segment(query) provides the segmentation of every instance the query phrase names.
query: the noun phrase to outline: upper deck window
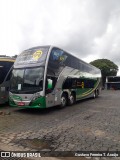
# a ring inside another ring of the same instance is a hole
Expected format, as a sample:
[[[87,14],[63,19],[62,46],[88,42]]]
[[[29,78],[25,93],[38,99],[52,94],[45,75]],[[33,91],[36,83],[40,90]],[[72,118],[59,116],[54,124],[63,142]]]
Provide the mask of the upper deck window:
[[[50,61],[53,63],[57,63],[59,66],[61,64],[62,65],[66,60],[68,56],[66,55],[64,51],[60,50],[61,49],[54,48],[51,53],[50,57]]]

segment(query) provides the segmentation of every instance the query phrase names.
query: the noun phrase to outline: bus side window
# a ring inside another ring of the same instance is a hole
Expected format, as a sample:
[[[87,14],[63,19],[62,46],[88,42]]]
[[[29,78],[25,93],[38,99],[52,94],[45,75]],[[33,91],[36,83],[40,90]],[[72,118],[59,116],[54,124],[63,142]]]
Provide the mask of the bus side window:
[[[68,78],[64,81],[63,86],[62,88],[65,89],[75,89],[76,87],[76,79],[74,78]]]

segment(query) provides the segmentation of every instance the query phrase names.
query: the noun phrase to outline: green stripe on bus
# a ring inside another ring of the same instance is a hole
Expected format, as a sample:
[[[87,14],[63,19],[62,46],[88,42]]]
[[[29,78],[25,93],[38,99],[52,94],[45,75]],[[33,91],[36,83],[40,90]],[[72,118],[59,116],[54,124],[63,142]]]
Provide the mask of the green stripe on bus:
[[[96,82],[94,86],[94,88],[84,88],[80,89],[82,88],[78,89],[77,90],[76,94],[77,94],[76,98],[79,99],[83,97],[87,96],[93,93],[94,91],[98,86],[100,82],[100,80],[96,81]]]
[[[77,89],[76,94],[76,98],[78,99],[84,96],[84,94],[88,93],[91,89],[89,88],[79,88],[81,89]]]

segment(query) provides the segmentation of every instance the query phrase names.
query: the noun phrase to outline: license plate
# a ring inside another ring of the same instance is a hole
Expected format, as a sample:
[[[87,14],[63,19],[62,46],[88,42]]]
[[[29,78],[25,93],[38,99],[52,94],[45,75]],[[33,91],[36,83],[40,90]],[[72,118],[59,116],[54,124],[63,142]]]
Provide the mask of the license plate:
[[[26,104],[23,102],[18,102],[18,106],[24,106]]]

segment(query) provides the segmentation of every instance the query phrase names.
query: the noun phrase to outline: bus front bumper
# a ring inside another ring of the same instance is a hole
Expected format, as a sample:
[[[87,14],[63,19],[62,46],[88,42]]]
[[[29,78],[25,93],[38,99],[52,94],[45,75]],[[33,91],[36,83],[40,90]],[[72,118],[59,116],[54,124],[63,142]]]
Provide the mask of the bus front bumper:
[[[38,98],[33,101],[29,101],[29,104],[28,101],[18,101],[11,98],[9,98],[9,105],[13,107],[26,108],[46,108],[46,102],[45,97],[40,97]]]

